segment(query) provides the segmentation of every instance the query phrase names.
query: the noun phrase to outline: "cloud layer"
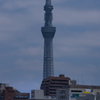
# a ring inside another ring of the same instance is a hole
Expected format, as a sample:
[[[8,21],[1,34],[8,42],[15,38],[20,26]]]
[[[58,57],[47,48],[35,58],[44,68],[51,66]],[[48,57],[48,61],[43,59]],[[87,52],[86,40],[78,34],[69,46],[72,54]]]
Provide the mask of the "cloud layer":
[[[8,1],[0,1],[0,66],[1,70],[0,71],[0,78],[1,82],[9,83],[10,85],[19,90],[29,92],[33,89],[39,89],[42,80],[43,64],[43,49],[44,41],[41,32],[41,28],[44,24],[44,13],[43,8],[45,1],[37,0],[29,0],[31,1],[25,0],[10,0]],[[89,1],[85,0],[84,1],[80,0],[72,1],[74,0],[52,0],[53,6],[54,6],[53,15],[53,24],[57,29],[56,34],[54,38],[54,54],[55,76],[58,76],[60,74],[64,74],[72,79],[77,79],[78,83],[82,83],[81,81],[83,76],[84,82],[84,84],[100,85],[99,77],[100,73],[99,74],[100,66],[99,60],[100,58],[100,38],[99,40],[100,34],[100,6],[99,8],[100,1],[98,0],[92,1],[94,0]],[[30,86],[27,88],[25,87]]]

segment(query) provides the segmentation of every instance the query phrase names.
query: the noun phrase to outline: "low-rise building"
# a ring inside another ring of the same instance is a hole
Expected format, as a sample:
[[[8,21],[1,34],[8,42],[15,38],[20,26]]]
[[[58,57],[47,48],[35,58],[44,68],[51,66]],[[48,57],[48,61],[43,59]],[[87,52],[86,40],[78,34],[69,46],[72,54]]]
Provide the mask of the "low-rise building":
[[[45,98],[43,99],[26,99],[29,100],[57,100],[53,98]]]
[[[44,99],[44,91],[42,90],[31,90],[31,99]]]
[[[5,89],[2,94],[3,98],[2,100],[25,100],[29,99],[30,95],[29,93],[22,93],[17,90],[14,90],[13,87],[6,87],[6,91]]]
[[[0,100],[25,100],[29,99],[30,95],[29,93],[22,93],[17,90],[13,89],[13,87],[10,87],[6,84],[1,83],[0,86]]]
[[[44,90],[31,90],[31,99],[27,99],[30,100],[56,100],[56,97],[48,96],[44,96]]]
[[[58,89],[56,95],[57,100],[98,100],[99,97],[99,100],[100,100],[99,96],[100,94],[99,95],[100,91],[100,86],[95,86],[81,85],[69,85],[69,87],[67,88]]]
[[[2,91],[5,90],[8,85],[9,84],[1,83],[0,84],[0,93],[4,92]]]

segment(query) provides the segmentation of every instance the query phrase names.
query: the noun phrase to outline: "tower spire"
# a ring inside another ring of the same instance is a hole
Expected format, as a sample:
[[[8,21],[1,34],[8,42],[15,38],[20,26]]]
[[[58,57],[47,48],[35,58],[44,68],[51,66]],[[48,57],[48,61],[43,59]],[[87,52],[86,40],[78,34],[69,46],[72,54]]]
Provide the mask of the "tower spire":
[[[44,7],[45,13],[45,26],[47,26],[51,27],[52,25],[53,16],[52,15],[53,6],[51,4],[51,0],[46,0],[46,3]]]
[[[46,5],[51,5],[51,0],[46,0]]]
[[[46,3],[44,7],[45,12],[45,16],[44,20],[45,18],[45,23],[44,27],[41,28],[42,34],[44,38],[44,55],[43,70],[43,79],[44,79],[50,76],[54,76],[54,69],[53,54],[53,38],[55,34],[56,30],[56,28],[52,26],[52,22],[53,18],[52,14],[53,6],[51,4],[51,0],[46,0]]]

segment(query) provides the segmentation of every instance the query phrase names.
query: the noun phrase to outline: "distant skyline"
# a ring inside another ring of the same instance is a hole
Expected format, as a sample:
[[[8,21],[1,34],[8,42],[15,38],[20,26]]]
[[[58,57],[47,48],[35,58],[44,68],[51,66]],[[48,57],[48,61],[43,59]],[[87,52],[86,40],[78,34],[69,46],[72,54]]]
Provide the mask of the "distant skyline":
[[[3,1],[4,0],[0,1],[0,69],[1,67],[0,74],[0,82],[4,83],[8,83],[15,88],[22,92],[30,92],[32,88],[33,89],[39,89],[42,81],[43,71],[43,50],[44,42],[41,31],[41,27],[44,26],[44,14],[43,7],[45,4],[45,0],[15,0]],[[65,0],[52,0],[52,5],[54,6],[53,15],[53,24],[57,29],[56,34],[54,38],[53,44],[54,56],[54,70],[55,76],[59,76],[59,74],[65,74],[66,77],[70,77],[73,81],[73,79],[77,80],[77,82],[81,84],[94,85],[100,85],[100,79],[99,81],[100,71],[100,0]]]

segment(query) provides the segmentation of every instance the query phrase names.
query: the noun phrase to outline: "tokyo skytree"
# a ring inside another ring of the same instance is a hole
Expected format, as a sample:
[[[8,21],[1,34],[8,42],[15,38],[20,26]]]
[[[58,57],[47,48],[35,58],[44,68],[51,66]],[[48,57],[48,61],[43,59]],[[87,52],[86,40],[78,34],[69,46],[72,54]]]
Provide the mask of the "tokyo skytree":
[[[51,0],[46,0],[46,3],[44,7],[45,13],[45,19],[44,17],[45,22],[44,27],[41,28],[41,31],[44,38],[44,54],[43,69],[43,79],[44,79],[50,76],[54,76],[54,68],[53,53],[53,38],[55,34],[56,30],[55,26],[54,28],[52,24],[53,17],[52,13],[53,7],[51,4]]]

